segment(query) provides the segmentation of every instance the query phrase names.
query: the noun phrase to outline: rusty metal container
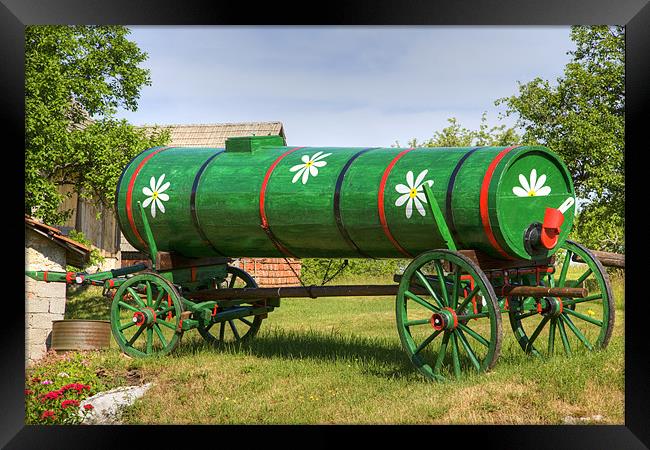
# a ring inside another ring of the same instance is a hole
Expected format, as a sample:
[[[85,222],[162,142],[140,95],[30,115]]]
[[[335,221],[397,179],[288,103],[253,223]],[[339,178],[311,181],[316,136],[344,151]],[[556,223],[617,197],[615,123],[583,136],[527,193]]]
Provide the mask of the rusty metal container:
[[[82,350],[87,350],[108,349],[110,345],[111,333],[110,321],[106,320],[95,320],[69,319],[53,321],[51,348],[57,351]]]

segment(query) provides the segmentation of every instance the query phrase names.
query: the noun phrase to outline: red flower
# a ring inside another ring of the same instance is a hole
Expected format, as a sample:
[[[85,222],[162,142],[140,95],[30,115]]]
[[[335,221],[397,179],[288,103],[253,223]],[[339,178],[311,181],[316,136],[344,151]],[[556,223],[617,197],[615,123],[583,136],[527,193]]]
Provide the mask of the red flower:
[[[84,407],[85,410],[90,410],[94,409],[93,405],[91,404],[85,404]]]
[[[65,400],[61,403],[61,407],[64,409],[71,405],[74,406],[79,406],[79,404],[80,404],[78,400],[70,399],[72,400]]]
[[[54,420],[55,416],[54,415],[54,411],[51,410],[47,410],[42,413],[41,419],[45,419],[50,418]]]
[[[52,399],[53,400],[58,398],[63,395],[63,391],[61,390],[54,390],[56,391],[51,391],[41,396],[41,401],[46,401],[44,400]]]
[[[25,395],[29,395],[33,394],[33,391],[28,389],[24,389],[26,390],[24,391]]]

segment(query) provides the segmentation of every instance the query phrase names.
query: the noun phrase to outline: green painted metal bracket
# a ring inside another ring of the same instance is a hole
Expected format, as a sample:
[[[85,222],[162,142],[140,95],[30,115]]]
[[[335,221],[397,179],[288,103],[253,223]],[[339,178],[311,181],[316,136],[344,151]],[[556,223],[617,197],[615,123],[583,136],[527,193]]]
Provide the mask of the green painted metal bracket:
[[[156,270],[157,263],[156,258],[157,252],[157,248],[148,220],[146,216],[145,210],[142,206],[141,202],[138,201],[137,203],[140,210],[143,223],[145,229],[145,233],[149,250],[150,255],[149,255],[152,261],[153,270]]]
[[[450,231],[447,225],[441,210],[431,190],[430,186],[425,182],[423,186],[425,196],[438,228],[438,229],[446,244],[448,249],[453,251],[457,251],[457,248]]]

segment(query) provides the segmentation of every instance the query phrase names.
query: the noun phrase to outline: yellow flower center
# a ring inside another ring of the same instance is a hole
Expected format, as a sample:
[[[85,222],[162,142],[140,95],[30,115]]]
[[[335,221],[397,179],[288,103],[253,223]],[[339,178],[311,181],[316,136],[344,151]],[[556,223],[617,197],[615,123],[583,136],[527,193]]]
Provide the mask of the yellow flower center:
[[[411,198],[415,198],[417,195],[417,190],[416,188],[412,188],[409,193],[409,197]]]
[[[306,163],[306,167],[309,167],[313,165],[315,163],[312,161],[310,161]]]
[[[153,191],[153,199],[157,199],[158,195],[158,191]]]
[[[528,196],[535,196],[535,191],[531,189],[530,191],[529,189]]]

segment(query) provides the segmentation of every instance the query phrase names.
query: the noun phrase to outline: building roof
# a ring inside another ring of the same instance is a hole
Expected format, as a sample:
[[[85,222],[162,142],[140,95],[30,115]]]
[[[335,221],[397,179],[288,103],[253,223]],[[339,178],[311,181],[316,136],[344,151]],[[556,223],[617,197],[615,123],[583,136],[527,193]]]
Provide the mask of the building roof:
[[[66,250],[66,259],[68,264],[79,267],[82,267],[89,263],[91,249],[85,245],[71,239],[63,234],[59,229],[45,224],[33,217],[25,215],[25,223],[26,227],[49,239]]]
[[[161,129],[169,129],[171,134],[171,139],[168,145],[172,146],[187,147],[224,147],[226,139],[230,137],[257,136],[279,135],[285,137],[283,126],[282,122],[248,122],[244,123],[200,124],[144,125],[140,128],[147,130],[153,130],[155,126]]]

